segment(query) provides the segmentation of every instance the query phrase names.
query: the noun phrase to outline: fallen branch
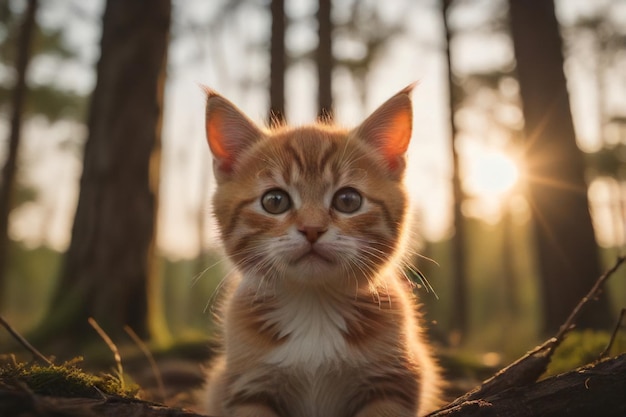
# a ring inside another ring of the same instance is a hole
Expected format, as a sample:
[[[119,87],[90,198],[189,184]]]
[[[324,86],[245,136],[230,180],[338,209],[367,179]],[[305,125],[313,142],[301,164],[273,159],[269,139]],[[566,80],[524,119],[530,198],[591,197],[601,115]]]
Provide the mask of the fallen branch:
[[[555,350],[562,342],[587,304],[593,300],[609,277],[626,261],[626,256],[619,256],[614,265],[598,278],[588,293],[581,300],[573,310],[556,335],[497,373],[477,388],[457,399],[441,410],[453,409],[461,404],[484,399],[512,388],[523,387],[535,383],[542,374],[544,374]]]
[[[626,354],[521,387],[510,388],[494,394],[472,399],[467,399],[429,415],[429,417],[494,417],[498,416],[517,417],[585,417],[589,416],[622,417],[626,415],[626,400],[623,395],[626,391]]]

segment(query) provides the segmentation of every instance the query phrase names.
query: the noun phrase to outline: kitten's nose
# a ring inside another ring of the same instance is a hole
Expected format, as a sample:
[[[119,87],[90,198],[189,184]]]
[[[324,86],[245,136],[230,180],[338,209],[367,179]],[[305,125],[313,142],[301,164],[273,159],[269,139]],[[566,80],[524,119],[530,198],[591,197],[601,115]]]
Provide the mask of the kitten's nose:
[[[310,243],[314,243],[319,239],[322,234],[326,232],[327,229],[322,227],[312,226],[304,226],[300,228],[299,229],[299,230],[306,238]]]

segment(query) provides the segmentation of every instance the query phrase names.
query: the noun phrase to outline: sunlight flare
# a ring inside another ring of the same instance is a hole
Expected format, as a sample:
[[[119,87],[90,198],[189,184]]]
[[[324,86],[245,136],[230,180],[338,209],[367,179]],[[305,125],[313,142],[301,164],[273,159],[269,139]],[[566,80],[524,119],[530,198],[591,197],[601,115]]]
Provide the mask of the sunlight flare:
[[[518,165],[514,159],[510,156],[501,151],[495,150],[482,149],[477,151],[470,158],[470,163],[468,167],[468,174],[465,180],[466,189],[471,194],[481,198],[501,198],[509,194],[519,182],[520,176],[520,170]]]

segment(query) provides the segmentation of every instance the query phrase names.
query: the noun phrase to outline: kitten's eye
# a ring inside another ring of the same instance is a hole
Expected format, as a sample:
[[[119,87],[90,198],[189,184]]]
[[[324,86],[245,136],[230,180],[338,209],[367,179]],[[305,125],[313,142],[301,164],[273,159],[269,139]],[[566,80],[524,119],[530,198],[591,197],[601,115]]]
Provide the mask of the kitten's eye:
[[[344,213],[353,213],[357,211],[361,206],[362,202],[362,196],[355,189],[347,187],[348,188],[343,188],[337,191],[334,196],[332,202],[332,206],[337,210]]]
[[[264,210],[271,214],[281,214],[287,211],[291,206],[291,202],[288,193],[282,190],[278,189],[274,189],[267,192],[263,195],[261,200],[261,204]]]

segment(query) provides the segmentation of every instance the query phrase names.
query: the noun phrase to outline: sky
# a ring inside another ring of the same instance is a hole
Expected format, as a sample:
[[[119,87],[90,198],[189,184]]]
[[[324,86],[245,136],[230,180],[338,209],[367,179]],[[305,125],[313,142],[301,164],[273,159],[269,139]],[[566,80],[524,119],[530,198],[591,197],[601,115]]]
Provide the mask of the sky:
[[[254,120],[262,124],[267,112],[268,100],[265,81],[269,70],[268,49],[261,47],[249,48],[269,39],[270,18],[263,1],[251,2],[213,30],[197,30],[194,36],[179,34],[191,26],[202,27],[223,1],[174,0],[173,40],[170,47],[163,133],[163,153],[158,235],[159,248],[166,254],[177,257],[193,256],[198,249],[197,215],[199,210],[210,220],[209,198],[212,191],[210,157],[204,136],[204,98],[200,85],[207,85],[229,98]],[[435,1],[392,0],[379,2],[369,0],[370,4],[380,8],[382,18],[388,21],[404,20],[407,30],[380,54],[365,77],[366,93],[362,102],[356,82],[346,71],[337,70],[333,76],[336,122],[347,127],[355,126],[385,100],[410,83],[420,81],[414,95],[414,133],[409,152],[407,184],[414,203],[422,235],[428,239],[441,239],[450,233],[451,198],[450,183],[451,171],[445,60],[441,50],[442,25]],[[77,150],[86,136],[85,128],[77,123],[61,122],[51,125],[44,120],[36,119],[26,125],[22,157],[27,162],[24,176],[41,190],[40,203],[25,205],[12,215],[11,234],[35,246],[43,242],[62,251],[67,246],[77,199],[81,165],[80,152],[63,150],[68,140]],[[88,2],[55,0],[43,3],[39,18],[44,27],[65,27],[65,40],[81,54],[78,62],[60,63],[45,57],[33,62],[29,78],[34,82],[53,82],[78,92],[89,93],[95,84],[94,64],[98,60],[102,0]],[[493,223],[500,217],[503,204],[502,196],[511,188],[499,184],[486,191],[485,186],[508,171],[512,182],[519,173],[515,156],[501,130],[492,128],[488,119],[479,113],[459,115],[467,127],[459,146],[463,158],[468,190],[479,196],[466,208],[470,213]],[[484,33],[459,36],[452,43],[454,70],[462,73],[495,67],[513,60],[509,38]],[[294,125],[312,123],[316,114],[316,81],[313,62],[302,61],[292,66],[286,76],[287,120]],[[595,89],[585,79],[586,74],[581,64],[572,63],[566,67],[570,83],[571,100],[581,147],[590,151],[598,146],[597,122],[594,118]],[[294,22],[287,32],[287,50],[297,52],[316,46],[316,33],[312,18],[316,7],[314,0],[287,0],[287,12]],[[494,2],[474,0],[456,9],[450,18],[453,28],[485,25]],[[561,22],[570,22],[578,15],[592,12],[608,1],[561,0],[556,3]],[[343,56],[357,56],[363,52],[359,39],[337,38],[334,52]],[[349,0],[335,0],[332,17],[338,21],[349,18]],[[521,122],[519,111],[513,105],[500,108],[501,116],[514,123]],[[518,218],[522,222],[528,215],[523,199],[515,198],[514,204]],[[610,99],[612,107],[626,108],[625,95],[615,94]],[[612,15],[626,23],[626,2],[622,1]],[[209,220],[205,245],[212,246],[218,242]],[[598,195],[606,195],[606,183],[591,188]],[[241,88],[241,79],[251,81],[251,87]],[[476,132],[487,132],[485,137],[477,137]]]

